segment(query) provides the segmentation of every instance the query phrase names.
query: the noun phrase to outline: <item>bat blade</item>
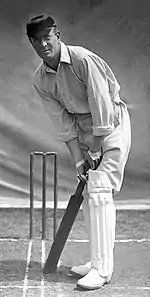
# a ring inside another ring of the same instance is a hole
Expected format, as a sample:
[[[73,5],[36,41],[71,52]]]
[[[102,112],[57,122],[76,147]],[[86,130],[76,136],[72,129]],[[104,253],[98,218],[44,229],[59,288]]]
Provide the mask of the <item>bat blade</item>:
[[[81,180],[74,195],[72,195],[70,199],[67,207],[65,213],[61,222],[55,238],[52,245],[47,259],[45,265],[43,269],[43,273],[46,274],[54,272],[56,270],[58,262],[66,242],[78,212],[81,205],[83,201],[83,198],[82,193],[85,185]]]

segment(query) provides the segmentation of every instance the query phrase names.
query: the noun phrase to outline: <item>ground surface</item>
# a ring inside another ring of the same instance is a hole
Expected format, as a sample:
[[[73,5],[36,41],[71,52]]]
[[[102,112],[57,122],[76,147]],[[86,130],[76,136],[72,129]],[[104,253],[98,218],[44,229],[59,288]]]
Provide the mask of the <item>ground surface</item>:
[[[77,44],[88,48],[97,53],[106,60],[114,72],[121,86],[121,96],[128,104],[131,117],[132,133],[132,143],[131,152],[127,166],[126,177],[124,187],[117,199],[126,199],[147,199],[149,195],[149,173],[150,169],[149,146],[149,129],[150,125],[149,104],[150,40],[149,36],[150,28],[150,0],[115,0],[111,1],[67,0],[39,0],[21,1],[21,6],[19,0],[0,0],[0,36],[1,40],[0,55],[0,133],[0,162],[1,166],[0,183],[0,205],[8,203],[7,197],[24,199],[21,204],[26,203],[29,196],[29,154],[32,150],[57,151],[59,155],[59,176],[58,180],[60,196],[58,201],[66,201],[74,188],[75,175],[72,163],[66,147],[62,146],[56,139],[55,130],[33,90],[31,86],[32,76],[39,62],[32,50],[25,35],[25,23],[29,17],[38,13],[51,12],[60,27],[62,40],[68,44]],[[78,217],[70,236],[61,259],[63,267],[54,275],[42,276],[42,266],[49,250],[52,237],[52,213],[47,212],[47,240],[41,243],[41,215],[39,211],[35,213],[34,228],[34,241],[29,241],[29,210],[4,209],[0,210],[0,297],[18,297],[78,296],[141,297],[150,296],[150,210],[144,211],[119,210],[117,214],[116,242],[115,247],[115,267],[112,282],[101,290],[93,292],[79,291],[76,286],[77,279],[72,278],[68,275],[71,265],[82,263],[89,258],[89,252],[86,231],[81,219],[81,213]],[[40,167],[37,161],[35,168],[36,191],[39,199],[41,199],[40,188]],[[52,193],[52,167],[50,166],[48,172],[49,188]],[[13,205],[17,202],[12,200],[8,204]]]
[[[59,269],[56,273],[48,275],[43,275],[42,270],[45,260],[49,251],[52,240],[52,228],[53,222],[52,215],[52,211],[47,210],[46,240],[41,242],[41,214],[40,210],[35,210],[34,223],[34,241],[28,239],[29,231],[29,210],[11,209],[1,209],[0,214],[0,297],[18,296],[22,297],[40,296],[44,297],[53,296],[63,297],[80,296],[93,296],[128,297],[132,296],[137,297],[141,297],[150,296],[150,287],[149,283],[150,273],[150,210],[142,210],[138,211],[134,210],[121,210],[117,211],[116,241],[114,254],[115,258],[115,265],[114,274],[111,283],[103,287],[103,289],[94,291],[87,291],[79,290],[76,285],[78,279],[70,276],[70,266],[83,263],[89,259],[89,246],[85,226],[82,220],[82,213],[80,212],[74,225],[62,255]],[[63,212],[58,212],[58,225]]]

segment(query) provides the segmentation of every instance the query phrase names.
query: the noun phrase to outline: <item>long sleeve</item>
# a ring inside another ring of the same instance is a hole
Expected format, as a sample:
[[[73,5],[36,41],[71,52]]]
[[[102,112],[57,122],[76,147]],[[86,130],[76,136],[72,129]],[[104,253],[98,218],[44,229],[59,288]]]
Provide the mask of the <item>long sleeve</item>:
[[[61,141],[66,142],[77,137],[78,135],[76,121],[74,115],[68,112],[64,106],[57,100],[54,98],[53,98],[45,92],[36,84],[34,84],[36,90],[41,99],[41,101],[51,119],[58,136],[58,139]]]
[[[92,55],[94,56],[88,55],[90,56],[85,57],[80,64],[80,69],[82,77],[83,80],[86,86],[86,90],[88,98],[89,105],[92,116],[93,124],[93,134],[96,136],[108,135],[109,134],[113,131],[114,127],[114,113],[113,106],[110,95],[109,90],[108,84],[107,77],[105,70],[101,61],[96,55]]]

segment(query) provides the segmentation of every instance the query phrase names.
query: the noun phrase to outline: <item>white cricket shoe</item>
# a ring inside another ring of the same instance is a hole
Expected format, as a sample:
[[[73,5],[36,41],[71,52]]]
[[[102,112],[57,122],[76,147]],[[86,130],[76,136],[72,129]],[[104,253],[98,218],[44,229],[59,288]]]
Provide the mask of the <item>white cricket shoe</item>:
[[[91,262],[87,262],[86,264],[77,266],[73,266],[71,270],[70,271],[71,273],[76,275],[83,276],[87,275],[90,271],[91,269]]]
[[[100,276],[97,269],[93,268],[92,268],[88,274],[82,278],[77,282],[77,286],[81,287],[85,289],[93,290],[95,289],[99,289],[106,284],[110,282],[111,278],[112,277],[105,277],[105,278]]]

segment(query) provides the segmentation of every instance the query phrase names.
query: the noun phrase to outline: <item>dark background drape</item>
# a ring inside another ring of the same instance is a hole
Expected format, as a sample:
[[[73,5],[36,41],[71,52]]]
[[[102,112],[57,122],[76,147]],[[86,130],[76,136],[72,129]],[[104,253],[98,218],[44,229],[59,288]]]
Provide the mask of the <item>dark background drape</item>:
[[[55,135],[55,129],[34,91],[32,84],[32,76],[39,62],[38,58],[31,47],[25,34],[25,24],[29,17],[42,12],[51,13],[60,27],[61,39],[68,44],[82,45],[97,53],[106,60],[116,75],[121,86],[121,96],[129,106],[132,126],[132,148],[126,170],[124,185],[129,188],[133,183],[137,187],[148,184],[150,177],[150,159],[149,155],[150,147],[150,45],[150,0],[105,0],[101,1],[89,0],[50,0],[0,0],[0,7],[0,190],[1,196],[18,197],[29,197],[29,153],[34,150],[51,151],[58,151],[59,174],[58,178],[59,188],[59,199],[66,199],[75,187],[76,181],[74,166],[65,145],[58,142]],[[36,159],[35,171],[36,191],[38,198],[40,198],[40,184],[41,168],[40,161]],[[49,158],[48,173],[48,183],[50,194],[53,186],[52,175],[52,159]]]

